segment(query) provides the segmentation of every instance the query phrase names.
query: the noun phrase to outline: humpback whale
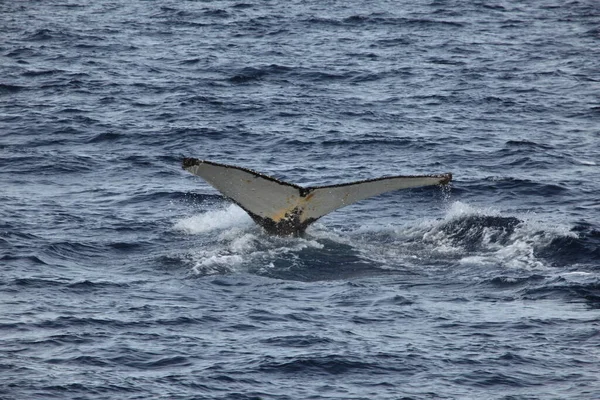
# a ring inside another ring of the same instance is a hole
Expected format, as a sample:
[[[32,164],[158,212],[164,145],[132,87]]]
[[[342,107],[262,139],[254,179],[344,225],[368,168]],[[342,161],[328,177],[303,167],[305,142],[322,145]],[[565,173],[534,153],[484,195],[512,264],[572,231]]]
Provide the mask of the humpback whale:
[[[245,168],[192,158],[184,158],[182,168],[187,171],[202,178],[248,213],[254,221],[268,233],[282,236],[302,234],[309,225],[332,211],[370,197],[394,190],[433,185],[444,185],[451,181],[452,173],[417,176],[394,176],[323,186],[304,187],[277,179]]]

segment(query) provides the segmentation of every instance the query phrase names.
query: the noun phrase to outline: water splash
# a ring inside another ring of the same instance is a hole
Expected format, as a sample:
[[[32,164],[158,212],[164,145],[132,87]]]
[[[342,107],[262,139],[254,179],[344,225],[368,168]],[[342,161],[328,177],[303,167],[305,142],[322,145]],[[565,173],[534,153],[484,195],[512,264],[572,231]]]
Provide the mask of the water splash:
[[[312,267],[326,260],[340,270],[358,265],[364,270],[424,271],[433,268],[465,268],[472,271],[485,271],[491,269],[532,270],[551,268],[553,263],[543,256],[545,250],[558,238],[572,237],[574,233],[564,226],[552,226],[537,220],[534,215],[517,215],[487,207],[480,207],[456,201],[450,205],[443,218],[429,218],[407,222],[402,226],[367,224],[341,231],[317,223],[309,229],[305,237],[276,237],[265,234],[256,226],[242,209],[235,205],[179,220],[174,224],[174,230],[197,236],[186,256],[195,274],[206,275],[248,272],[271,276],[274,271],[281,273],[285,270],[306,270],[309,275]],[[311,279],[310,275],[301,279]]]
[[[518,214],[487,207],[479,207],[455,200],[450,206],[442,218],[427,218],[415,221],[408,221],[402,225],[377,225],[372,222],[365,224],[350,232],[338,232],[320,228],[310,232],[320,238],[346,244],[359,251],[363,258],[382,265],[387,269],[421,271],[433,268],[460,268],[483,273],[491,268],[521,270],[547,269],[553,267],[553,262],[544,256],[544,252],[558,239],[571,238],[576,236],[569,227],[553,225],[540,220],[533,214]]]
[[[240,226],[244,227],[252,225],[252,221],[246,212],[236,205],[231,204],[224,208],[206,212],[202,214],[189,217],[180,220],[175,223],[174,229],[190,234],[195,235],[215,231],[234,228]]]
[[[546,260],[539,256],[540,249],[550,246],[553,240],[559,237],[573,236],[568,227],[550,225],[536,219],[535,215],[528,214],[522,215],[516,214],[512,215],[493,208],[481,208],[457,201],[453,203],[442,220],[438,221],[425,221],[421,224],[423,245],[430,248],[432,254],[445,255],[463,265],[487,267],[498,266],[502,268],[533,269],[545,268],[549,266]],[[413,234],[420,235],[418,230]]]

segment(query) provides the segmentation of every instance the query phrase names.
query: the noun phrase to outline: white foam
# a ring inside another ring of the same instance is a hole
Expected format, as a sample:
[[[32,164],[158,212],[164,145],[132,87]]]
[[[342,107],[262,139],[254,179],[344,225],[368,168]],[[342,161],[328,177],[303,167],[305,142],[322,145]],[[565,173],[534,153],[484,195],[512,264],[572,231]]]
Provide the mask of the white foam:
[[[514,236],[508,244],[499,246],[496,242],[492,247],[489,242],[487,244],[492,251],[487,256],[488,260],[509,269],[542,269],[546,267],[543,261],[536,258],[534,251],[536,244],[536,240],[532,239],[527,233],[525,228],[524,232],[515,231]]]
[[[196,257],[195,263],[193,267],[194,272],[198,274],[207,275],[222,273],[230,273],[236,270],[244,261],[243,257],[240,255],[215,254],[205,253],[204,256]]]
[[[574,159],[576,162],[582,165],[591,166],[596,166],[598,165],[597,162],[589,160],[578,159]]]
[[[226,209],[208,212],[201,215],[184,219],[175,224],[175,228],[191,234],[211,233],[202,235],[194,248],[189,251],[186,258],[191,259],[193,272],[201,275],[224,274],[249,270],[265,271],[273,267],[274,261],[291,253],[297,253],[308,247],[323,248],[322,244],[315,240],[294,237],[284,238],[267,235],[248,218],[244,217],[245,213],[238,207],[231,206]],[[239,209],[244,215],[240,215]]]
[[[253,222],[246,212],[236,205],[232,204],[225,208],[207,212],[182,219],[176,222],[173,228],[180,231],[190,234],[199,234],[218,230],[222,230],[239,226],[250,226]]]

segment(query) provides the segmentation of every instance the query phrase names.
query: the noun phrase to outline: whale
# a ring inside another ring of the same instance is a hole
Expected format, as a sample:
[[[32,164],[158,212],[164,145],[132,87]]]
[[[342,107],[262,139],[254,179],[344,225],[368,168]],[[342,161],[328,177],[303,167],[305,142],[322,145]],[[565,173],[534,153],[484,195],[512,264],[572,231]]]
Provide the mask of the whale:
[[[184,158],[182,165],[183,169],[201,178],[249,214],[251,218],[269,234],[281,236],[297,236],[303,234],[309,225],[330,212],[368,198],[387,192],[404,189],[435,185],[447,185],[452,179],[452,173],[432,175],[402,176],[391,176],[323,186],[313,186],[305,187],[282,181],[278,179],[246,168],[193,158]]]

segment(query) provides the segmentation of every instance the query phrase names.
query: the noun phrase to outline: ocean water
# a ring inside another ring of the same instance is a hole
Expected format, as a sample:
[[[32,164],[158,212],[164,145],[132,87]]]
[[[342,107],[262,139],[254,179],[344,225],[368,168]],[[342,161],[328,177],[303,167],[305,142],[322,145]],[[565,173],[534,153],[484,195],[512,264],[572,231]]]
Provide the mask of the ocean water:
[[[0,2],[0,399],[600,399],[600,4],[595,1],[331,1],[153,1],[26,0]],[[388,193],[336,211],[311,226],[304,237],[273,237],[267,235],[241,210],[200,179],[180,169],[183,157],[194,157],[247,167],[300,185],[323,185],[390,175],[453,172],[452,185]]]

